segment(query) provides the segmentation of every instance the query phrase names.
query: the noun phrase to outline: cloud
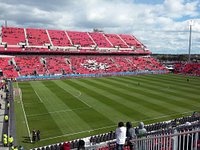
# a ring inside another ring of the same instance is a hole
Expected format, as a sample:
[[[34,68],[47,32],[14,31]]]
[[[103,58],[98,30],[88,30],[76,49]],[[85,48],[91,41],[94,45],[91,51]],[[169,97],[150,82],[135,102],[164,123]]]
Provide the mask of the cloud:
[[[183,0],[165,0],[163,6],[165,11],[167,12],[166,15],[173,18],[179,18],[185,16],[198,16],[199,12],[198,14],[197,10],[199,2],[198,1],[188,2],[187,2]]]
[[[164,0],[164,2],[153,4],[145,3],[145,0],[141,3],[138,1],[137,3],[132,0],[72,0],[33,0],[5,0],[0,0],[0,24],[3,24],[5,19],[8,20],[8,24],[12,26],[54,29],[88,31],[92,31],[93,28],[98,28],[103,30],[108,33],[124,33],[136,35],[136,37],[142,41],[151,51],[155,53],[159,52],[170,53],[177,53],[187,52],[188,42],[188,20],[194,19],[195,23],[193,27],[194,36],[193,37],[193,53],[200,53],[198,42],[199,38],[198,35],[200,31],[200,2],[197,0]]]

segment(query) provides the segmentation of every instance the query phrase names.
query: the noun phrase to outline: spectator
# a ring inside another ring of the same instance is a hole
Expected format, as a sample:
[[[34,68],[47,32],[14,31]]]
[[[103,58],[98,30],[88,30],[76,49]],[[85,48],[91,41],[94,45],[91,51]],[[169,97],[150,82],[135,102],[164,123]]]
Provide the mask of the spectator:
[[[145,128],[144,127],[144,123],[142,122],[140,122],[138,126],[139,127],[138,130],[137,136],[139,137],[143,137],[146,133],[147,132]]]
[[[6,113],[4,117],[5,122],[8,122],[9,117],[8,116]]]
[[[78,145],[78,150],[85,150],[85,141],[83,140],[79,140]]]
[[[139,138],[143,138],[147,132],[147,131],[144,127],[144,123],[142,122],[140,122],[138,126],[137,137]],[[146,146],[146,144],[145,140],[140,140],[142,141],[137,144],[138,150],[144,150]]]
[[[6,137],[4,137],[3,140],[4,147],[6,147],[8,143],[8,141]]]
[[[124,123],[123,122],[119,122],[118,124],[118,128],[117,128],[115,133],[116,139],[116,144],[117,150],[123,150],[124,144],[125,144],[126,136],[126,127],[124,127]]]
[[[40,130],[37,130],[36,134],[37,136],[37,141],[40,141]]]
[[[32,141],[35,142],[36,140],[36,133],[35,129],[33,129],[32,134]]]
[[[10,134],[10,138],[9,136],[8,140],[10,147],[13,146],[13,142],[14,140],[12,136]]]
[[[135,130],[132,126],[131,122],[127,122],[126,125],[127,130],[126,133],[127,140],[127,144],[130,148],[130,150],[136,149],[134,147],[135,144],[132,142],[130,141],[136,138]]]
[[[8,111],[10,107],[10,103],[8,101],[7,106]]]
[[[18,150],[24,150],[23,146],[19,146]]]
[[[68,142],[69,143],[64,142],[63,146],[63,150],[70,150],[70,143]]]

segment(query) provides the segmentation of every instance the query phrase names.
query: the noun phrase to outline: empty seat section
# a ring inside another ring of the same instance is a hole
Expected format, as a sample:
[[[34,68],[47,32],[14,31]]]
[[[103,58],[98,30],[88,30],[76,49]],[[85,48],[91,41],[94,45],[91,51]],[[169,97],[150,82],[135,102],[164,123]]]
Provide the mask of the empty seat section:
[[[108,48],[112,47],[110,44],[103,35],[104,34],[96,32],[93,32],[89,33],[92,38],[98,46],[98,47],[103,48]]]
[[[190,75],[200,76],[200,64],[198,63],[187,63],[189,64],[181,63],[176,63],[174,67],[175,70],[173,71],[176,73],[180,73]]]
[[[47,56],[46,58],[45,56],[46,63],[46,67],[48,71],[48,74],[54,75],[57,74],[67,74],[71,73],[71,70],[69,64],[64,56]]]
[[[9,78],[14,78],[18,76],[18,74],[16,70],[15,71],[15,66],[12,64],[8,62],[13,58],[9,57],[0,57],[0,69],[2,70],[3,74],[4,77]]]
[[[39,56],[18,56],[20,57],[15,57],[15,61],[18,68],[21,76],[36,75],[45,75],[46,71],[46,70],[43,63],[41,61],[41,57]]]
[[[33,29],[27,28],[29,29],[26,29],[27,36],[29,45],[39,46],[43,46],[46,42],[46,44],[50,44],[50,42],[48,38],[48,36],[46,32],[46,30],[42,29]]]
[[[142,43],[141,43],[133,36],[131,35],[122,34],[118,35],[130,46],[133,46],[137,48],[141,48],[142,47]]]
[[[95,44],[88,35],[87,32],[83,32],[71,31],[67,31],[67,33],[69,36],[71,40],[73,45],[80,45],[82,47],[91,47],[92,45],[96,45]]]
[[[128,46],[115,34],[105,34],[105,35],[109,41],[113,44],[114,48],[116,46],[118,46],[122,48],[128,48]]]
[[[7,27],[2,27],[2,42],[7,42],[8,45],[16,45],[21,42],[25,42],[25,37],[24,30],[23,28]]]
[[[72,71],[73,69],[74,73],[87,74],[91,73],[95,74],[100,73],[124,72],[128,71],[134,71],[132,70],[131,70],[130,65],[128,67],[127,63],[128,64],[124,56],[82,56],[78,57],[72,56],[70,57],[72,64],[71,62],[72,67]]]
[[[102,73],[109,72],[110,68],[113,64],[109,59],[108,61],[108,57],[104,57],[90,56],[83,56],[77,57],[79,56],[74,57],[76,56],[71,56],[70,58],[72,67],[72,71],[75,73],[86,74],[91,74]]]
[[[133,56],[90,56],[92,55],[86,56],[79,56],[44,56],[43,57],[39,56],[16,56],[14,59],[16,64],[8,63],[11,58],[1,58],[0,61],[1,65],[0,67],[3,71],[7,77],[17,77],[18,75],[17,70],[20,76],[39,75],[52,75],[73,74],[71,73],[78,74],[98,74],[107,73],[124,72],[147,71],[167,71],[167,69],[160,64],[157,60],[151,57]],[[189,64],[185,67],[185,72],[189,72],[194,71],[195,73],[199,73],[200,64],[193,65]]]
[[[54,46],[72,46],[65,32],[66,31],[52,30],[48,30],[48,32],[50,36],[52,42]]]
[[[4,52],[5,50],[3,46],[0,46],[0,52]]]
[[[8,46],[6,51],[9,52],[22,52],[22,48],[20,47],[10,47]]]
[[[41,52],[49,52],[49,49],[48,48],[44,48],[30,47],[26,47],[25,50],[25,52],[38,52],[36,53]]]

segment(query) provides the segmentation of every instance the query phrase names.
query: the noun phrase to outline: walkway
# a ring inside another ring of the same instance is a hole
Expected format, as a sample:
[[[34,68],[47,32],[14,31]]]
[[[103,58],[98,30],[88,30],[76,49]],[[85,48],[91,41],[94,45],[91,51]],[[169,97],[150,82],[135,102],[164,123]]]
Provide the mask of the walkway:
[[[4,120],[5,106],[5,99],[6,95],[1,89],[0,91],[0,96],[2,93],[3,95],[3,99],[1,99],[1,95],[0,98],[0,102],[2,106],[2,108],[0,110],[0,149],[3,150],[7,150],[10,148],[6,147],[3,147],[3,142],[1,141],[3,141],[2,137],[3,133],[3,126]]]

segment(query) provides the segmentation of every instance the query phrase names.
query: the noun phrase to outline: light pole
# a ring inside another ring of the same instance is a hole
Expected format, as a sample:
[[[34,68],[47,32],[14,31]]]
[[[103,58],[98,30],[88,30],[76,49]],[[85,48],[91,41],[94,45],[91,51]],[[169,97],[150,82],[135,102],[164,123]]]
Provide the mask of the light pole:
[[[191,19],[189,22],[189,32],[190,30],[189,35],[189,49],[188,58],[188,62],[190,62],[191,55],[190,57],[191,50],[191,46],[192,42],[191,39],[192,41],[191,35],[192,37],[192,27],[194,23],[193,19],[192,21]]]

